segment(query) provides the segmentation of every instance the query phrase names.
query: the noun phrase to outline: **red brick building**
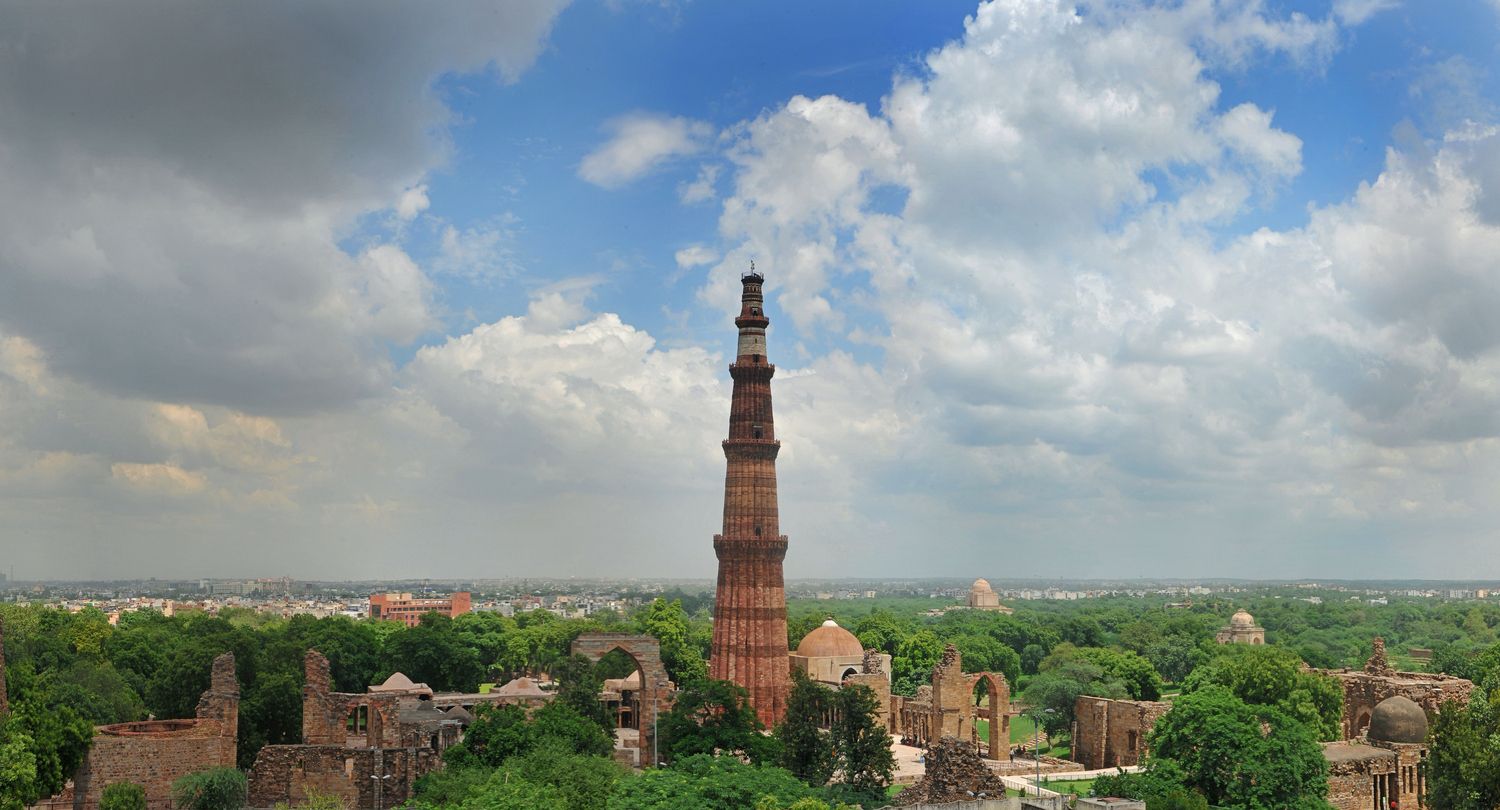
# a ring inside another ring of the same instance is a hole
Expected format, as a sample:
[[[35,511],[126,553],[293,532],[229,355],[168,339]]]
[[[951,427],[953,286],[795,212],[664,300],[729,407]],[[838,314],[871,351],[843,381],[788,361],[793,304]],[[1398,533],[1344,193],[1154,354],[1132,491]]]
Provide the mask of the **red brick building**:
[[[419,623],[422,615],[431,612],[440,612],[450,617],[454,617],[471,612],[471,594],[467,592],[455,592],[448,597],[436,598],[413,597],[410,593],[371,594],[370,599],[369,618],[374,619],[401,621],[408,627],[414,627]]]
[[[731,681],[745,687],[762,722],[773,727],[784,714],[790,683],[783,567],[788,538],[780,534],[775,462],[780,446],[774,435],[770,381],[775,371],[766,354],[766,329],[770,323],[763,310],[763,277],[755,272],[742,275],[742,309],[735,321],[739,331],[737,357],[729,369],[733,382],[729,434],[722,446],[727,460],[722,533],[714,537],[714,548],[719,561],[710,666],[712,678]]]

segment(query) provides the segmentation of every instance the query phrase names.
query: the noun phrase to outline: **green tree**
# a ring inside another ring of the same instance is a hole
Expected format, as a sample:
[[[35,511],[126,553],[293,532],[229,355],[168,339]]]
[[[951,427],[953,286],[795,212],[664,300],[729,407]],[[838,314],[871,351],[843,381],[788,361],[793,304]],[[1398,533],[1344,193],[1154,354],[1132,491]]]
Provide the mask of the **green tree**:
[[[739,810],[763,810],[768,806],[777,810],[791,806],[800,799],[821,799],[818,791],[804,783],[788,771],[777,767],[750,765],[735,757],[715,757],[700,754],[682,757],[669,768],[653,769],[621,781],[608,801],[608,810]]]
[[[1179,683],[1186,678],[1205,656],[1198,645],[1184,636],[1170,636],[1148,645],[1142,653],[1164,679],[1173,683]]]
[[[117,782],[105,786],[101,794],[99,805],[99,810],[146,810],[147,803],[144,787],[138,784],[130,782]]]
[[[172,784],[172,795],[174,806],[183,810],[239,810],[246,805],[248,784],[245,774],[235,768],[221,767],[196,772],[183,776]]]
[[[598,673],[597,667],[585,656],[573,655],[558,662],[552,669],[554,680],[559,684],[556,701],[570,707],[581,716],[596,723],[606,730],[610,730],[612,726],[607,707],[600,701],[599,696],[603,686],[603,679]]]
[[[453,619],[440,613],[431,612],[423,615],[418,625],[391,636],[384,646],[382,659],[385,672],[402,672],[414,681],[429,684],[434,690],[473,692],[484,674],[477,652],[466,644],[460,633],[455,629]]]
[[[886,654],[896,655],[898,646],[912,632],[908,626],[897,620],[893,614],[884,610],[876,610],[858,620],[854,626],[853,631],[866,649],[876,649]]]
[[[670,761],[697,754],[713,755],[722,752],[748,757],[755,762],[769,762],[778,758],[775,740],[760,733],[762,726],[749,701],[748,692],[742,687],[727,681],[708,679],[689,686],[679,692],[671,710],[659,720],[658,732],[662,739],[662,749]]]
[[[1476,692],[1468,705],[1451,702],[1444,704],[1437,714],[1430,733],[1429,755],[1426,764],[1427,806],[1436,810],[1492,810],[1500,805],[1500,713],[1492,699]]]
[[[831,730],[834,760],[836,764],[836,780],[843,789],[837,796],[872,807],[883,801],[894,771],[894,760],[877,696],[869,687],[861,684],[847,684],[835,692],[833,704],[835,718]]]
[[[1183,684],[1183,693],[1190,693],[1211,685],[1224,686],[1245,703],[1261,706],[1275,706],[1307,725],[1323,740],[1337,740],[1341,734],[1343,692],[1336,678],[1302,670],[1302,662],[1295,653],[1282,648],[1250,645],[1225,645],[1216,656],[1198,666]]]
[[[610,736],[596,723],[578,714],[572,707],[558,701],[553,701],[539,709],[529,717],[525,709],[518,706],[482,706],[478,708],[475,720],[466,731],[464,741],[445,752],[445,759],[460,767],[472,763],[497,768],[511,757],[524,755],[551,741],[562,750],[581,755],[607,756],[614,747]]]
[[[1137,700],[1156,700],[1160,698],[1161,678],[1149,661],[1134,652],[1095,647],[1073,648],[1072,654],[1081,659],[1093,663],[1102,669],[1107,680],[1117,680],[1122,683],[1131,698]],[[1053,657],[1063,654],[1060,648],[1054,651]],[[1043,670],[1049,668],[1044,661]]]
[[[689,643],[690,629],[688,618],[679,599],[670,601],[658,598],[645,608],[636,621],[641,632],[651,635],[660,641],[662,660],[670,678],[680,687],[705,679],[707,675],[707,666],[700,651]]]
[[[36,757],[33,751],[34,742],[20,728],[18,724],[4,716],[0,716],[0,810],[21,810],[44,796],[38,785]]]
[[[962,655],[965,670],[969,672],[996,672],[1004,675],[1008,683],[1016,683],[1020,674],[1021,665],[1019,653],[988,635],[967,634],[953,638],[952,642]]]
[[[1041,724],[1048,734],[1057,734],[1070,728],[1076,716],[1077,698],[1083,694],[1115,699],[1126,698],[1128,693],[1123,683],[1118,679],[1109,677],[1099,665],[1075,655],[1064,649],[1061,654],[1055,652],[1044,661],[1041,671],[1029,681],[1022,693],[1023,700],[1032,707],[1043,710],[1039,715]]]
[[[1327,763],[1311,729],[1273,706],[1251,706],[1225,688],[1214,684],[1178,698],[1170,711],[1157,722],[1150,739],[1151,759],[1170,760],[1180,768],[1186,786],[1198,791],[1211,805],[1248,810],[1283,808],[1287,810],[1327,810]]]
[[[775,732],[781,748],[780,765],[805,782],[815,786],[826,784],[835,769],[832,737],[821,729],[821,724],[831,711],[835,692],[794,669],[792,686],[788,698],[787,709]]]
[[[1179,766],[1171,760],[1155,759],[1149,762],[1145,770],[1137,773],[1126,773],[1122,770],[1118,773],[1101,776],[1095,779],[1090,789],[1094,796],[1104,796],[1139,800],[1147,802],[1147,810],[1209,810],[1207,800],[1201,795],[1185,787],[1186,778]]]
[[[507,761],[503,771],[529,783],[554,787],[566,810],[594,810],[605,806],[616,785],[624,774],[624,769],[616,762],[599,756],[574,754],[554,742],[545,742],[532,752]]]
[[[912,695],[919,686],[929,682],[932,670],[938,663],[944,651],[944,644],[931,630],[923,629],[901,640],[893,660],[893,690],[901,694]]]
[[[13,706],[11,722],[15,725],[16,736],[30,742],[28,747],[35,770],[35,799],[60,793],[87,753],[93,734],[93,726],[83,717],[70,707],[57,704],[49,705],[50,699],[46,694],[31,693],[25,701]]]

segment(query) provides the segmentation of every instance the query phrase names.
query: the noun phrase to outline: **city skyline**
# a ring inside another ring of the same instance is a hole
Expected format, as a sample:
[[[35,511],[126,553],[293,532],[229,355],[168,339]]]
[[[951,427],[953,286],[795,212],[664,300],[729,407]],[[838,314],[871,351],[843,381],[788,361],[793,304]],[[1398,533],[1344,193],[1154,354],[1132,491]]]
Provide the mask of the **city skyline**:
[[[1500,2],[1333,0],[1283,7],[1257,2],[942,2],[905,5],[563,2],[428,8],[340,5],[135,4],[92,8],[0,4],[0,184],[0,527],[6,567],[25,580],[253,576],[450,578],[466,573],[711,578],[723,491],[722,437],[741,273],[756,261],[773,321],[786,579],[940,577],[976,568],[1023,578],[1500,579],[1500,214]]]

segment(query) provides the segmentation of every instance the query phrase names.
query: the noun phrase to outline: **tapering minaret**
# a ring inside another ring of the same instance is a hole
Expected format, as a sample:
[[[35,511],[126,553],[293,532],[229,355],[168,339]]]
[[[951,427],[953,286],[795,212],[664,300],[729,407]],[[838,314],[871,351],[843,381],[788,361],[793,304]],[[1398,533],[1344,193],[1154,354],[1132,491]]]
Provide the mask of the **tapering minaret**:
[[[784,713],[790,685],[785,596],[782,566],[788,539],[780,533],[775,462],[780,447],[774,432],[770,382],[776,368],[767,360],[765,335],[769,321],[763,310],[762,276],[752,266],[750,272],[742,276],[742,309],[735,321],[739,331],[737,357],[729,368],[733,383],[728,439],[722,442],[727,461],[722,533],[714,537],[715,552],[719,561],[710,666],[712,678],[735,682],[747,689],[758,716],[767,727],[775,726]]]

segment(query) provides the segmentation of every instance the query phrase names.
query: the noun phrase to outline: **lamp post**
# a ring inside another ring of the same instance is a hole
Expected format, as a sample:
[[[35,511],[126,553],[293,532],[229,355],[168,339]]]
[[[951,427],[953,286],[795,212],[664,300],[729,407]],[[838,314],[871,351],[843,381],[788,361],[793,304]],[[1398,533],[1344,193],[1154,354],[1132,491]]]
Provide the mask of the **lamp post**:
[[[1037,741],[1031,755],[1037,759],[1037,798],[1041,798],[1041,714],[1059,714],[1051,709],[1032,709],[1031,714],[1033,730],[1037,733]]]
[[[392,774],[378,775],[372,774],[369,778],[376,780],[374,802],[374,810],[381,810],[381,806],[383,798],[383,790],[384,780],[392,778]]]

